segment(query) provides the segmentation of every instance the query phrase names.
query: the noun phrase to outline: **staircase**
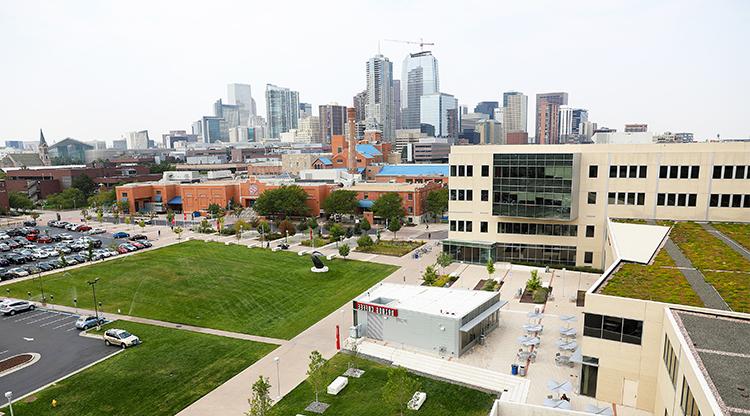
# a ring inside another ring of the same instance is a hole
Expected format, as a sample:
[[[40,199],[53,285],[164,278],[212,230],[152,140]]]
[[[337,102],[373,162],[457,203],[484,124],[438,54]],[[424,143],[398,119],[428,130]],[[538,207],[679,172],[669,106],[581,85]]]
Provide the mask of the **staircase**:
[[[512,402],[525,403],[529,388],[529,380],[524,378],[501,373],[455,362],[428,355],[403,350],[367,341],[363,341],[358,348],[358,352],[365,355],[389,361],[395,365],[403,367],[419,373],[431,375],[437,378],[456,382],[456,383],[502,394],[503,400]]]

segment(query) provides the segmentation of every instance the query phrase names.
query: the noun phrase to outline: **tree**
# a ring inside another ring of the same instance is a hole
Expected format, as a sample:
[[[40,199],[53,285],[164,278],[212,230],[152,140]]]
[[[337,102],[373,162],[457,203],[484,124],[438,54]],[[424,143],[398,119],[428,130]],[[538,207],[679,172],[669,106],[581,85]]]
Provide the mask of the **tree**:
[[[453,261],[453,258],[450,253],[446,252],[443,252],[438,255],[436,262],[440,267],[442,273],[442,269],[449,266]]]
[[[493,260],[490,257],[487,261],[486,265],[486,269],[488,273],[490,280],[492,280],[492,275],[496,272]]]
[[[402,204],[402,199],[400,195],[396,193],[390,193],[390,192],[382,195],[373,203],[372,210],[375,215],[384,218],[391,219],[395,218],[399,220],[405,216],[405,211]]]
[[[282,220],[278,225],[278,229],[281,234],[285,236],[292,236],[296,234],[296,228],[292,222],[288,220]]]
[[[419,390],[420,386],[417,380],[411,377],[407,370],[401,367],[396,367],[389,370],[388,375],[388,380],[384,386],[382,391],[383,397],[383,401],[388,405],[399,412],[400,415],[403,416],[407,404],[412,398],[414,393]]]
[[[32,212],[30,215],[33,220],[36,221],[40,216],[40,214],[36,212]]]
[[[401,228],[401,223],[400,219],[396,218],[391,218],[388,225],[388,230],[394,233],[394,241],[396,238],[396,234]]]
[[[342,226],[338,224],[332,224],[334,225],[329,228],[329,233],[333,241],[339,241],[339,240],[346,232]]]
[[[34,205],[33,201],[25,194],[20,192],[8,192],[9,206],[15,209],[28,210],[33,209]]]
[[[207,209],[209,213],[210,213],[212,217],[216,217],[220,215],[223,210],[221,206],[215,203],[212,203],[208,205]]]
[[[167,209],[166,215],[167,225],[169,225],[171,226],[174,220],[175,216],[175,214],[173,210],[171,209]]]
[[[267,221],[260,221],[257,227],[256,226],[257,231],[261,234],[261,242],[263,243],[265,240],[268,233],[270,233],[271,228]]]
[[[316,349],[310,354],[309,359],[310,361],[308,366],[307,375],[308,376],[307,381],[311,386],[315,393],[315,402],[318,402],[319,391],[323,389],[325,385],[327,375],[325,369],[326,360],[322,356]]]
[[[366,232],[370,230],[371,229],[371,225],[367,219],[366,218],[362,218],[359,224],[361,229],[361,230]]]
[[[309,208],[306,204],[308,196],[304,189],[297,185],[282,185],[281,187],[264,191],[257,199],[253,207],[260,215],[267,216],[277,216],[281,218],[286,218],[290,216],[306,216],[309,212]]]
[[[103,218],[103,208],[100,206],[96,208],[96,212],[97,220],[101,225]]]
[[[538,276],[538,271],[535,269],[533,269],[530,274],[532,276],[527,280],[526,285],[526,289],[532,292],[541,287],[541,281]]]
[[[252,395],[248,402],[250,405],[250,410],[245,414],[248,416],[265,416],[269,413],[273,403],[270,396],[270,391],[271,385],[268,378],[265,378],[261,375],[257,381],[252,386]]]
[[[449,195],[448,194],[448,189],[444,188],[442,189],[434,190],[429,192],[426,199],[426,210],[433,215],[436,219],[442,217],[445,212],[448,208]]]
[[[95,194],[98,187],[90,177],[84,174],[80,174],[71,181],[71,187],[75,188],[81,191],[84,195],[87,198]]]
[[[357,244],[359,247],[366,248],[373,246],[374,243],[372,239],[369,235],[365,234],[366,235],[363,235],[357,239]]]
[[[217,232],[221,233],[222,230],[225,222],[225,218],[224,216],[220,216],[217,220]]]
[[[173,232],[178,235],[178,240],[182,239],[181,238],[181,235],[183,232],[184,231],[182,227],[178,226],[177,226],[173,228]]]
[[[236,233],[237,240],[239,241],[241,238],[242,232],[243,232],[250,229],[250,226],[246,221],[242,220],[237,220],[234,224],[234,229]]]
[[[233,204],[232,213],[238,218],[240,217],[245,208],[242,205],[238,204]]]
[[[212,231],[212,227],[208,220],[209,219],[203,218],[199,224],[198,227],[198,232],[203,233],[209,233]]]
[[[124,220],[126,224],[127,225],[129,226],[132,222],[132,216],[125,217],[125,220]]]
[[[158,164],[154,164],[149,167],[149,172],[153,174],[160,174],[166,171],[170,171],[175,169],[174,165],[165,160],[166,161],[163,161]]]
[[[107,191],[105,190],[101,190],[88,198],[88,204],[93,207],[100,207],[111,206],[116,200],[116,195],[114,190]]]
[[[146,225],[144,220],[142,219],[138,221],[138,225],[141,229],[143,231],[145,229]]]
[[[308,228],[315,230],[319,227],[319,225],[316,218],[309,218],[307,221]]]
[[[350,247],[348,244],[344,243],[345,244],[340,245],[338,250],[339,254],[340,255],[345,258],[349,255],[350,251]]]
[[[91,261],[93,258],[93,251],[94,247],[93,246],[93,242],[89,242],[87,248],[87,261]]]
[[[432,265],[428,265],[430,266],[427,266],[423,274],[423,279],[424,283],[430,286],[434,284],[438,277],[437,273],[435,269]]]
[[[71,187],[59,193],[50,195],[47,198],[44,203],[45,207],[52,209],[54,208],[59,209],[73,209],[85,206],[87,201],[86,197],[83,192],[76,188]]]
[[[324,199],[322,206],[326,213],[327,214],[354,214],[358,205],[356,197],[356,192],[345,190],[335,190]]]

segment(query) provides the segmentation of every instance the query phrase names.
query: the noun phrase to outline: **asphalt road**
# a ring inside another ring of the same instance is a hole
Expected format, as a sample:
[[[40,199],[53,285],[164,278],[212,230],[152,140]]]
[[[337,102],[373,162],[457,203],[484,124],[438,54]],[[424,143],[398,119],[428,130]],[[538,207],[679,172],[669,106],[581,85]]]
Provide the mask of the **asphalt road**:
[[[105,346],[103,341],[79,336],[79,331],[73,326],[78,316],[42,309],[21,313],[14,316],[0,316],[0,360],[24,353],[37,353],[41,355],[40,360],[29,366],[4,376],[0,376],[0,392],[12,391],[15,398],[19,398],[83,367],[117,352],[118,348]]]

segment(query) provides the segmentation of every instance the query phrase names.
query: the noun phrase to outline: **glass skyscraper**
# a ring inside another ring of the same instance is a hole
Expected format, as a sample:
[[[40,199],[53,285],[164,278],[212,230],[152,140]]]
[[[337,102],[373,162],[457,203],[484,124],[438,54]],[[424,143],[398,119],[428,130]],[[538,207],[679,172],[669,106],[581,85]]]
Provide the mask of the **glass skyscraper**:
[[[414,54],[410,54],[404,59],[401,86],[402,128],[411,129],[419,129],[421,124],[420,115],[421,98],[423,95],[439,93],[439,82],[438,63],[435,57],[428,50]]]
[[[368,60],[366,68],[367,80],[367,99],[365,107],[365,120],[367,129],[381,130],[384,139],[391,140],[394,138],[393,81],[393,71],[392,64],[387,58],[379,54]]]
[[[268,130],[270,138],[280,138],[280,134],[296,128],[299,116],[299,95],[297,91],[293,91],[287,88],[280,87],[270,84],[266,84],[266,105]]]

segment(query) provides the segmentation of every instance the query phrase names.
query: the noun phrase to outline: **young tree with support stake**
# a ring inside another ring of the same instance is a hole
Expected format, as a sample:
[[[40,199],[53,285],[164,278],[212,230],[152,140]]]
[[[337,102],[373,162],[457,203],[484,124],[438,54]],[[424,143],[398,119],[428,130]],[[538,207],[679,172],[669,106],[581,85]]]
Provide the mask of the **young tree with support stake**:
[[[437,263],[440,267],[440,271],[442,274],[442,269],[449,266],[453,261],[453,257],[449,253],[445,252],[443,252],[438,255],[437,259]]]
[[[403,416],[408,402],[410,401],[414,393],[418,391],[420,387],[419,382],[410,376],[407,370],[401,367],[396,367],[389,370],[388,375],[388,380],[382,391],[383,401],[392,408],[398,411],[401,416]]]
[[[319,403],[319,391],[323,389],[326,381],[327,375],[325,369],[326,360],[322,356],[316,349],[310,354],[309,359],[310,360],[307,372],[307,380],[315,393],[315,404]]]
[[[394,240],[396,240],[396,234],[401,228],[401,220],[397,218],[392,218],[389,220],[388,229],[389,231],[393,232],[394,236]]]
[[[177,235],[179,241],[181,239],[181,235],[183,232],[184,231],[182,227],[178,226],[177,226],[173,228],[173,232]]]
[[[261,375],[257,381],[252,386],[252,395],[248,402],[250,405],[250,410],[245,414],[248,416],[265,416],[269,413],[273,403],[270,396],[270,391],[271,385],[268,378],[265,378]]]

